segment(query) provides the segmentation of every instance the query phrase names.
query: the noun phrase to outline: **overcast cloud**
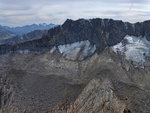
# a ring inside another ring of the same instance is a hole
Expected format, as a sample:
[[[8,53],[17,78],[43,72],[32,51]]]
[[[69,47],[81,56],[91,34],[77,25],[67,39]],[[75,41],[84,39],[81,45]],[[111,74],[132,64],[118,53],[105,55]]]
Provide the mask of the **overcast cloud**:
[[[19,26],[36,23],[36,24],[41,23],[47,23],[62,24],[67,18],[75,20],[79,18],[87,18],[85,19],[93,18],[110,18],[117,19],[125,21],[134,22],[148,20],[150,19],[150,0],[0,0],[0,23],[1,25],[14,26]]]

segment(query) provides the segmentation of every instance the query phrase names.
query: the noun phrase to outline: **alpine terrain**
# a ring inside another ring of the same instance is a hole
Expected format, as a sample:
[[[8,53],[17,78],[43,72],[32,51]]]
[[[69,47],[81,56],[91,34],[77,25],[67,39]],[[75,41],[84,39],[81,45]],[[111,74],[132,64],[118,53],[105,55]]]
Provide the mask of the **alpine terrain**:
[[[15,36],[13,32],[8,29],[3,30],[3,33],[0,32],[0,36],[4,36],[8,38],[0,39],[0,113],[150,113],[150,21],[139,22],[135,23],[124,22],[119,20],[94,18],[96,19],[80,19],[75,21],[68,19],[65,21],[63,25],[55,26],[48,30],[38,30]]]

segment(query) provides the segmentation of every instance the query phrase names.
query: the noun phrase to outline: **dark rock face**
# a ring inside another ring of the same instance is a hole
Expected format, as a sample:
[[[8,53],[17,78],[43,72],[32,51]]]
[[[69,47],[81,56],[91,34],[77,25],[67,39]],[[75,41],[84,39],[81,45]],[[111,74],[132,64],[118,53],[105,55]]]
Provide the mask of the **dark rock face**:
[[[104,50],[107,46],[112,46],[120,42],[127,35],[142,36],[146,36],[147,39],[150,40],[150,34],[149,30],[150,26],[150,21],[146,21],[141,23],[137,23],[133,24],[116,20],[108,19],[89,19],[91,20],[80,19],[76,21],[70,20],[68,19],[62,26],[58,26],[54,28],[50,29],[46,35],[43,35],[42,39],[38,39],[27,41],[17,44],[14,45],[10,44],[6,44],[0,46],[0,54],[15,52],[28,49],[31,53],[32,52],[36,53],[49,51],[53,46],[57,46],[87,40],[89,40],[91,44],[96,45],[96,52],[100,52]]]
[[[143,24],[144,33],[148,41],[149,40],[150,42],[150,30],[149,32],[150,26],[150,21],[145,21]]]

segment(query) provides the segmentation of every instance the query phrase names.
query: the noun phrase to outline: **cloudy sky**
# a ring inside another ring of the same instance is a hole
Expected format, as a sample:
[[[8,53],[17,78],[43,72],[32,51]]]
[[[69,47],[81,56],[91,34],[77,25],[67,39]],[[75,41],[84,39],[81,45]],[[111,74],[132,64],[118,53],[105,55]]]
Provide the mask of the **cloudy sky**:
[[[79,18],[87,18],[85,19],[94,18],[112,18],[114,19],[126,21],[133,22],[148,20],[150,19],[150,0],[0,0],[0,23],[1,25],[14,26],[19,26],[36,23],[36,24],[41,23],[47,23],[62,24],[67,18],[75,20]]]

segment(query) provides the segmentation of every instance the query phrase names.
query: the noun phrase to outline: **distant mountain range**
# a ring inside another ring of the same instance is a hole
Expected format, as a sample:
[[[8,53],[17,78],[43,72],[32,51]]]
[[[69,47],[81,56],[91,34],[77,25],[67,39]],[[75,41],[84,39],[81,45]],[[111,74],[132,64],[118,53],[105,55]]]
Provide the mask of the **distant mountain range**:
[[[3,29],[7,31],[7,32],[11,32],[11,34],[20,35],[26,34],[32,31],[37,30],[47,30],[56,26],[55,24],[48,24],[48,25],[45,23],[41,24],[36,24],[28,25],[20,27],[15,27],[1,26],[0,24],[0,30]]]
[[[48,25],[44,23],[43,24],[39,24],[39,25],[36,24],[28,25],[20,27],[13,27],[1,26],[0,24],[0,44],[13,44],[22,42],[30,40],[37,39],[41,38],[44,34],[46,34],[48,30],[52,28],[57,26],[58,25],[50,24]]]
[[[15,35],[9,36],[9,35],[6,37],[2,37],[4,38],[0,39],[0,45],[5,44],[14,44],[23,42],[28,41],[30,41],[34,39],[38,39],[42,38],[42,36],[47,34],[48,30],[35,30],[33,31],[32,31],[26,34],[21,35],[17,35],[13,36]]]

